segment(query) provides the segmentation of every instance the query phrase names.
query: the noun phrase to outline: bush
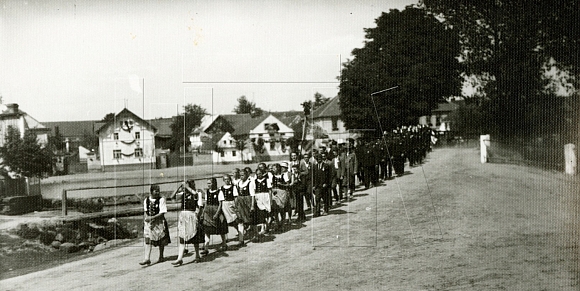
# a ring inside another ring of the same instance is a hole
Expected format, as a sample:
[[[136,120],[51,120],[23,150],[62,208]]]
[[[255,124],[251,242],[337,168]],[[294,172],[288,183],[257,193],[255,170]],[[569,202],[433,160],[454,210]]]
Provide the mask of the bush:
[[[40,235],[40,231],[37,227],[33,226],[32,228],[30,227],[26,224],[21,224],[18,229],[17,228],[16,234],[22,238],[27,239],[35,239]]]

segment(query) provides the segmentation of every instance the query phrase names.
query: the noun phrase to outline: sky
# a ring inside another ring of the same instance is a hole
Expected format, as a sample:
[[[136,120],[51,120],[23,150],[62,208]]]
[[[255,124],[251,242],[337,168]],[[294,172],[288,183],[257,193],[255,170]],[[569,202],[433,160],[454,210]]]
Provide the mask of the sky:
[[[0,92],[3,104],[18,103],[20,108],[39,121],[100,120],[109,112],[119,112],[125,107],[146,119],[172,116],[181,112],[184,104],[199,104],[212,114],[230,114],[242,94],[266,111],[302,110],[300,103],[313,97],[316,91],[328,97],[337,96],[341,64],[351,57],[352,49],[364,46],[364,28],[376,27],[375,19],[391,9],[403,10],[406,5],[416,4],[417,0],[299,1],[122,1],[17,1],[3,0],[0,15]]]

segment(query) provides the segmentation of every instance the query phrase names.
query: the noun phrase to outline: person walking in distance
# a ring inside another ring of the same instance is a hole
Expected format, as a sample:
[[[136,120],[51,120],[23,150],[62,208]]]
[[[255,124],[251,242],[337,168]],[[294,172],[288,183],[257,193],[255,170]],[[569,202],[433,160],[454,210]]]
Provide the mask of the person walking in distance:
[[[253,201],[251,208],[251,212],[253,212],[254,219],[254,223],[260,230],[258,233],[258,237],[255,238],[255,241],[260,240],[266,232],[267,228],[266,227],[270,220],[271,207],[272,195],[272,180],[268,179],[265,172],[259,168],[256,171],[256,179],[254,180],[255,186],[255,193]]]
[[[166,199],[160,195],[160,187],[156,184],[152,184],[150,187],[150,195],[144,201],[143,208],[144,206],[144,231],[145,245],[144,260],[139,263],[141,265],[147,265],[151,264],[150,257],[153,245],[159,247],[159,256],[158,263],[164,261],[164,247],[171,242],[167,222],[164,215],[167,213]]]
[[[236,185],[232,184],[232,180],[231,176],[226,174],[223,178],[224,185],[220,189],[219,199],[223,199],[221,202],[222,206],[221,208],[224,215],[229,226],[231,226],[235,228],[238,234],[239,243],[238,246],[244,246],[244,226],[242,221],[238,214],[239,212],[236,206],[236,202],[239,196],[238,188]]]
[[[204,249],[202,253],[204,255],[208,254],[208,249],[211,235],[220,235],[222,242],[220,249],[220,251],[227,250],[227,246],[226,242],[227,240],[228,226],[224,215],[222,211],[222,205],[223,197],[220,197],[216,178],[212,178],[208,180],[208,189],[206,190],[205,199],[206,202],[203,213],[203,225],[205,236]]]
[[[304,198],[306,201],[307,208],[306,211],[311,210],[312,206],[312,192],[311,173],[311,169],[313,164],[310,161],[310,152],[305,152],[302,159],[300,161],[299,172],[300,170],[300,178],[303,186],[303,190],[302,190]]]
[[[196,191],[195,183],[193,179],[189,179],[187,182],[180,185],[173,194],[172,197],[177,197],[181,204],[178,222],[178,256],[176,261],[172,262],[172,265],[177,266],[182,264],[186,244],[193,244],[195,251],[195,258],[194,262],[199,262],[200,258],[199,248],[199,244],[204,242],[204,235],[201,226],[199,222],[201,217],[201,209],[203,205],[202,200],[203,193]]]
[[[347,145],[346,152],[344,160],[344,165],[342,168],[341,178],[343,181],[343,185],[345,188],[344,192],[348,193],[348,197],[344,198],[352,198],[355,188],[355,177],[358,172],[358,162],[357,157],[354,150],[354,140],[349,138]]]
[[[240,242],[244,242],[244,231],[248,233],[253,224],[252,215],[251,209],[254,202],[255,190],[255,185],[254,180],[250,179],[248,171],[242,171],[240,180],[237,184],[238,192],[238,196],[235,202],[239,221],[243,224],[242,236],[240,238],[239,236]]]
[[[323,162],[320,154],[316,154],[315,159],[317,160],[317,164],[312,167],[312,182],[314,205],[314,210],[313,217],[317,217],[321,215],[327,215],[329,210],[328,192],[330,188],[328,188],[330,181],[330,170],[327,164]]]

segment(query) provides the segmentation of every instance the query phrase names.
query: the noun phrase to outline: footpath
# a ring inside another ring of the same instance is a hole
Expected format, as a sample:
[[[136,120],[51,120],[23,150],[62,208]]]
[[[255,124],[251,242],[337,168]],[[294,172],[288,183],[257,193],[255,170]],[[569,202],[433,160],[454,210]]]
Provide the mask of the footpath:
[[[144,267],[137,265],[143,255],[142,240],[123,246],[104,251],[95,256],[63,264],[53,268],[0,281],[0,290],[223,290],[498,290],[580,290],[579,238],[580,223],[578,190],[580,185],[578,178],[555,172],[513,165],[480,164],[477,149],[442,148],[431,153],[423,166],[410,168],[406,174],[378,187],[356,191],[354,200],[333,208],[329,215],[309,220],[291,230],[270,236],[262,243],[249,243],[246,247],[219,252],[213,247],[201,263],[193,264],[191,255],[185,258],[182,266],[174,267],[169,263],[176,258],[176,228],[171,228],[172,244],[166,250],[166,262]],[[212,237],[212,246],[219,246],[219,237]],[[152,260],[156,258],[158,249],[153,249]],[[234,237],[234,230],[230,229],[229,239]]]

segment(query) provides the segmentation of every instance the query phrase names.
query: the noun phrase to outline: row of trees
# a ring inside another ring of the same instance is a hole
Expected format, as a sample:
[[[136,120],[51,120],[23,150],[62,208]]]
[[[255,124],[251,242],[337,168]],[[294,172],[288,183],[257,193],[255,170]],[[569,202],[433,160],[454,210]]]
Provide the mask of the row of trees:
[[[580,2],[573,0],[557,0],[553,1],[481,0],[462,1],[442,0],[424,0],[423,5],[426,11],[439,16],[443,24],[454,29],[460,37],[462,50],[463,72],[480,80],[483,84],[478,95],[467,102],[469,106],[459,113],[458,120],[465,119],[465,115],[473,113],[478,117],[479,124],[465,126],[464,130],[474,129],[488,131],[497,135],[516,137],[570,132],[571,126],[578,123],[578,119],[570,108],[574,108],[577,97],[569,98],[557,96],[555,91],[563,87],[570,89],[578,88],[580,30],[577,24],[580,14]]]
[[[365,46],[352,51],[353,58],[345,63],[340,78],[340,104],[346,128],[375,128],[380,123],[385,129],[416,122],[419,116],[428,115],[444,97],[459,96],[462,84],[467,77],[477,82],[478,90],[453,116],[455,130],[476,133],[490,133],[502,137],[526,137],[558,133],[564,135],[577,132],[579,98],[577,93],[570,97],[562,97],[555,94],[563,88],[573,92],[580,84],[579,54],[580,30],[577,24],[580,15],[580,2],[573,0],[540,1],[492,0],[423,0],[419,7],[410,6],[402,11],[392,10],[376,19],[377,27],[365,29]],[[373,93],[395,86],[399,89],[380,94]]]

